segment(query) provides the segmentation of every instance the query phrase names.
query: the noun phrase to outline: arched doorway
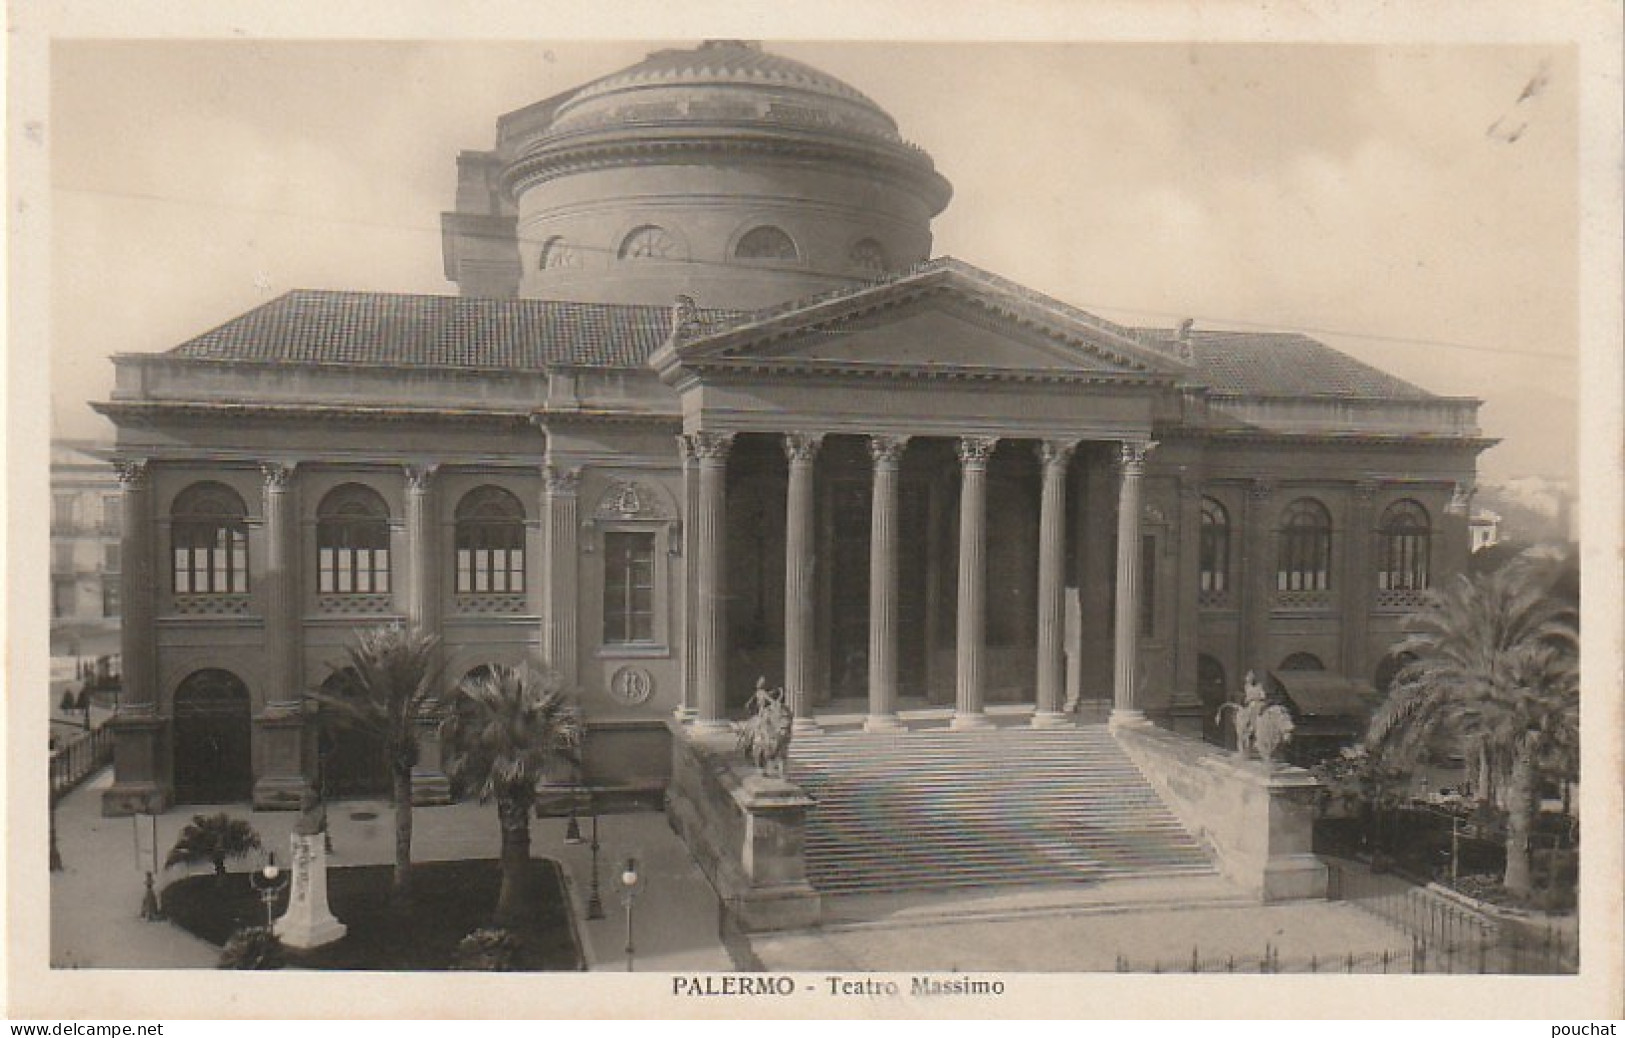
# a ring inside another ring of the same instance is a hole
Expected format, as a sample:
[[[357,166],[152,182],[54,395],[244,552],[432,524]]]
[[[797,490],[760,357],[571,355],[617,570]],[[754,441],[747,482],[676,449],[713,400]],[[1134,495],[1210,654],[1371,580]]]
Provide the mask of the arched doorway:
[[[1228,698],[1226,673],[1222,664],[1212,656],[1200,654],[1197,663],[1197,684],[1203,712],[1203,739],[1208,743],[1224,746],[1232,746],[1234,739],[1233,728],[1224,723],[1225,719],[1219,716],[1220,709]]]
[[[250,799],[252,791],[252,768],[251,703],[247,687],[234,673],[221,669],[204,669],[191,674],[178,686],[174,698],[174,771],[176,800],[181,803],[226,803]]]
[[[355,723],[336,709],[324,706],[318,714],[318,765],[324,798],[380,798],[391,794],[391,778],[383,739],[376,733]],[[323,694],[339,698],[359,698],[360,694],[354,669],[347,667],[330,675],[320,687]]]

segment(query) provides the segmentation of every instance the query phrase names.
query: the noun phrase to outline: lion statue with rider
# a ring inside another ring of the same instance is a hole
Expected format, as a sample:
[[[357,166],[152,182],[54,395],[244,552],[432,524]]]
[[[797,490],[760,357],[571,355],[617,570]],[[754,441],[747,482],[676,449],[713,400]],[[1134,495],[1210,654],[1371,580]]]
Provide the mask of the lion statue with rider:
[[[784,778],[793,725],[793,711],[786,699],[784,688],[768,689],[765,678],[759,678],[750,701],[750,716],[738,726],[738,747],[761,772],[769,777]]]
[[[1273,763],[1276,754],[1291,739],[1294,727],[1290,713],[1284,705],[1268,703],[1267,693],[1253,671],[1248,671],[1244,680],[1243,704],[1228,702],[1221,705],[1215,717],[1216,723],[1221,723],[1226,710],[1233,710],[1237,753],[1244,759],[1255,754],[1266,763]]]

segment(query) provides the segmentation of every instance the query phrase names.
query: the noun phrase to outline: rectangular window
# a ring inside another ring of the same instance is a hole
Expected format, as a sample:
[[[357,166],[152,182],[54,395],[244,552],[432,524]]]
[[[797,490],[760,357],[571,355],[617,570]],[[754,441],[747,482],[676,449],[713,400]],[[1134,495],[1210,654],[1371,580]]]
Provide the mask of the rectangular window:
[[[52,616],[58,618],[71,616],[74,610],[75,598],[75,590],[74,583],[70,580],[53,582],[52,595]]]
[[[655,535],[651,533],[627,532],[606,532],[604,538],[604,642],[610,645],[654,641],[654,575]]]
[[[103,568],[105,572],[118,573],[121,569],[121,545],[117,543],[108,543],[103,545]]]
[[[71,529],[74,524],[75,502],[75,494],[52,494],[52,513],[51,522],[52,528],[62,530]]]
[[[61,574],[71,574],[74,569],[74,555],[72,543],[59,543],[52,546],[52,557],[51,568],[53,572]]]
[[[120,616],[121,603],[120,582],[116,577],[109,577],[103,579],[102,592],[102,604],[103,616],[107,618],[116,618]]]
[[[122,529],[122,497],[116,494],[103,495],[101,502],[101,526],[103,531],[117,533]]]

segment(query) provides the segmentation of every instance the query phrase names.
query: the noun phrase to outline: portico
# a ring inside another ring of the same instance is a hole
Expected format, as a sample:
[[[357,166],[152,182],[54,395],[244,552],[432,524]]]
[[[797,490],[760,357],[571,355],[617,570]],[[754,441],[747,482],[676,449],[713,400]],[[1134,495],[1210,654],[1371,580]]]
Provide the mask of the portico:
[[[1140,489],[1155,403],[1170,377],[1149,350],[1092,321],[1070,320],[968,268],[949,266],[927,284],[887,285],[840,299],[817,319],[716,328],[676,315],[674,335],[650,362],[680,397],[693,512],[694,631],[691,704],[697,732],[724,730],[759,675],[783,682],[804,728],[820,713],[863,709],[865,731],[898,730],[900,704],[950,708],[955,730],[986,727],[990,702],[1030,705],[1034,727],[1064,726],[1064,588],[1077,582],[1085,554],[1107,552],[1115,575],[1113,723],[1142,720],[1135,663],[1140,562]],[[1084,543],[1083,508],[1115,510],[1113,541]],[[1083,502],[1081,488],[1102,467],[1113,499]]]

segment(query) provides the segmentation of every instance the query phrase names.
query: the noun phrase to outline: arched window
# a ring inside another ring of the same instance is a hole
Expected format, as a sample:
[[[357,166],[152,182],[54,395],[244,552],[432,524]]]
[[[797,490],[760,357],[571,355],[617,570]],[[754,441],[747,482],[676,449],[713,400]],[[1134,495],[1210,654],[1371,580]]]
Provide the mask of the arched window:
[[[848,262],[853,267],[867,272],[882,273],[887,269],[887,256],[884,248],[876,239],[866,238],[854,243],[848,254]]]
[[[1422,506],[1413,500],[1403,500],[1393,504],[1384,512],[1380,526],[1381,552],[1378,575],[1378,590],[1396,590],[1419,591],[1430,587],[1429,549],[1431,532],[1428,514]]]
[[[1203,497],[1201,501],[1201,515],[1199,553],[1200,591],[1222,592],[1228,589],[1229,549],[1229,524],[1227,512],[1220,503],[1210,498]]]
[[[676,238],[664,228],[651,224],[637,227],[627,234],[618,251],[618,258],[623,260],[666,259],[681,258],[681,248]]]
[[[172,583],[174,593],[184,595],[217,594],[239,594],[248,592],[246,508],[238,493],[218,482],[203,482],[188,487],[177,496],[171,509]]]
[[[754,228],[739,239],[734,251],[735,258],[763,260],[794,261],[799,258],[797,247],[788,234],[779,228],[771,225],[765,225]]]
[[[1302,672],[1306,671],[1317,672],[1326,670],[1323,663],[1315,654],[1304,652],[1298,652],[1290,655],[1283,660],[1277,669],[1284,672]]]
[[[1313,498],[1300,498],[1290,504],[1284,513],[1281,531],[1277,586],[1280,591],[1324,591],[1330,589],[1332,523],[1326,508]]]
[[[481,486],[469,492],[458,504],[455,515],[456,589],[457,593],[519,593],[525,591],[525,568],[524,553],[525,531],[523,506],[513,494],[497,486]]]
[[[318,591],[324,594],[372,594],[390,592],[389,512],[386,504],[376,491],[362,485],[352,483],[339,486],[328,493],[319,506],[317,515]]]
[[[579,265],[579,258],[573,246],[563,236],[553,236],[546,240],[540,252],[538,266],[542,270],[575,267]]]

